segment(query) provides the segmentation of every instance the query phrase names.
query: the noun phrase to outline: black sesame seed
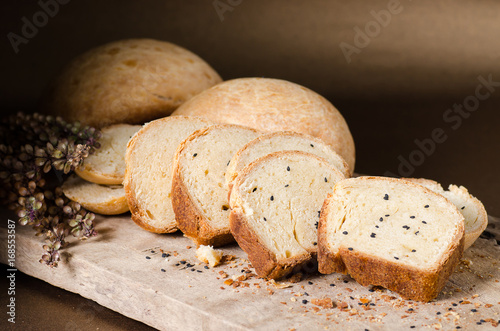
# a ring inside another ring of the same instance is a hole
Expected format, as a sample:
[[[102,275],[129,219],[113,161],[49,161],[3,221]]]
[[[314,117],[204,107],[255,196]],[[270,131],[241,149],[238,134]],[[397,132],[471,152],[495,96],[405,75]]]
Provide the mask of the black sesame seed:
[[[321,215],[321,211],[318,211],[318,217],[322,216]]]
[[[264,216],[263,220],[267,222],[267,220]]]
[[[410,216],[411,219],[415,219],[415,216]]]
[[[477,309],[471,309],[471,312],[477,312]]]
[[[164,258],[168,257],[167,253],[162,253],[162,258]]]
[[[448,311],[450,311],[454,308],[449,307],[451,308],[448,308]]]
[[[328,180],[325,176],[324,181],[327,182],[328,182]]]
[[[390,195],[386,194],[385,193],[384,200],[389,200],[389,196]]]
[[[452,306],[456,306],[455,307],[459,305],[455,303],[452,303]]]
[[[463,303],[463,300],[460,300],[459,302],[460,304]]]
[[[193,157],[196,157],[197,155],[197,153],[195,153],[194,152]]]
[[[318,229],[318,223],[320,222],[316,221],[315,224],[315,228]]]
[[[485,323],[486,321],[484,319],[480,319],[480,322]]]
[[[187,262],[186,267],[190,268],[194,266],[193,264],[188,263]]]
[[[414,309],[413,308],[409,308],[408,311],[414,311]]]
[[[228,167],[230,162],[230,161],[228,161],[227,164]]]
[[[370,303],[370,306],[376,306],[376,304],[374,303]]]
[[[144,257],[147,259],[151,259],[151,257],[149,256]]]
[[[181,264],[185,264],[188,263],[184,260],[178,262]]]
[[[354,300],[354,297],[350,296],[350,299],[353,300]]]
[[[316,246],[317,244],[317,242],[314,242],[313,245]]]
[[[476,322],[477,325],[481,325],[483,323],[479,322]]]
[[[348,248],[349,251],[353,251],[353,248],[351,247]]]
[[[304,292],[305,297],[306,296],[310,296],[309,295],[307,292]]]
[[[192,268],[191,271],[193,272],[197,269],[194,268]]]
[[[308,302],[309,301],[305,299],[303,300],[302,301],[303,304],[307,304]]]
[[[381,216],[379,220],[381,222],[383,222],[383,218]]]
[[[466,207],[464,206],[460,208],[462,209],[462,210]]]
[[[373,238],[377,237],[376,236],[376,234],[375,233],[371,233],[370,237]]]
[[[288,165],[287,167],[287,171],[290,171],[290,167]]]
[[[442,313],[438,311],[436,314],[439,315]]]
[[[347,235],[349,233],[346,231],[341,232],[345,235]]]
[[[414,249],[410,252],[416,252],[416,250]]]
[[[202,273],[204,271],[200,270],[195,270],[199,273]]]
[[[274,196],[271,196],[270,199],[272,202],[274,200]]]
[[[161,271],[162,272],[166,272],[166,270],[162,268]]]
[[[314,145],[312,144],[309,145],[314,148]]]
[[[154,254],[156,252],[154,250],[150,250],[152,251],[150,252]]]
[[[251,191],[254,192],[257,190],[257,187],[256,187]]]
[[[420,232],[418,231],[416,231],[415,234],[416,235]]]
[[[377,225],[374,227],[379,228],[379,226]]]
[[[411,228],[409,226],[405,225],[401,227],[408,230]]]
[[[391,215],[387,214],[386,213],[385,217],[389,217]]]
[[[423,224],[427,224],[427,222],[426,221],[422,221]]]
[[[372,292],[376,291],[372,288],[371,288],[367,291]]]
[[[412,328],[412,329],[416,327],[417,326],[412,325],[412,326],[409,327]]]
[[[289,184],[286,184],[285,187],[289,187]]]
[[[313,285],[313,282],[309,281],[308,282],[309,285]]]
[[[343,282],[344,283],[348,283],[349,281],[344,279]],[[351,297],[351,299],[355,300],[354,299],[354,298]]]
[[[175,266],[179,266],[181,264],[177,263],[176,262]]]
[[[456,326],[456,329],[461,329],[461,326]]]
[[[208,266],[204,266],[204,269],[209,269],[209,267]]]
[[[330,284],[331,287],[335,287],[336,285],[332,283],[333,284]]]
[[[394,259],[399,260],[399,257],[396,257],[395,255]]]
[[[362,302],[358,302],[359,307],[360,306],[364,304]]]
[[[424,208],[429,208],[429,205],[425,205]]]

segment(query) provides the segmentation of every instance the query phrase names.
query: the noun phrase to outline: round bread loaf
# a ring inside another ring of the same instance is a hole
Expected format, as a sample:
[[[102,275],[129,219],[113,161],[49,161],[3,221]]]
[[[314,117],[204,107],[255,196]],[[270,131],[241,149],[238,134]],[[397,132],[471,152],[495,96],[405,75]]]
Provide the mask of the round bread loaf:
[[[79,121],[88,125],[102,127],[117,123],[137,124],[169,115],[181,104],[195,95],[221,81],[220,76],[202,59],[188,50],[171,43],[149,39],[128,39],[114,42],[92,49],[73,60],[63,71],[55,81],[42,101],[44,112],[62,116],[69,121]]]
[[[201,116],[220,123],[227,123],[247,126],[262,131],[294,131],[308,134],[321,139],[330,146],[346,160],[352,174],[355,163],[355,151],[354,142],[346,122],[341,114],[328,100],[311,90],[299,85],[284,80],[264,78],[240,78],[221,83],[201,93],[178,108],[172,115]]]

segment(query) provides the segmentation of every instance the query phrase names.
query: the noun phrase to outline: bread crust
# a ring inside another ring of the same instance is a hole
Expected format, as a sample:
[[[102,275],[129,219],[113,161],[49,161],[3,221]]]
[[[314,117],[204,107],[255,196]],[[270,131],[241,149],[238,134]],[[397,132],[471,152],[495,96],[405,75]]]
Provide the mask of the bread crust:
[[[360,252],[350,251],[344,247],[340,247],[340,256],[348,274],[363,286],[373,285],[382,286],[399,294],[406,299],[427,302],[437,297],[437,296],[445,285],[453,271],[460,261],[463,252],[464,244],[464,237],[462,237],[459,242],[454,245],[446,257],[444,263],[439,266],[436,270],[427,271],[414,268],[378,258]]]
[[[172,115],[201,116],[219,123],[226,123],[243,125],[266,132],[277,131],[292,131],[304,133],[320,138],[342,156],[349,165],[351,174],[354,170],[355,156],[355,148],[353,139],[345,120],[337,109],[327,100],[315,92],[297,84],[283,80],[266,78],[240,78],[223,82],[202,92],[179,107]]]
[[[231,211],[230,218],[230,225],[231,231],[238,244],[247,254],[257,274],[261,277],[271,279],[279,279],[291,273],[294,267],[310,260],[312,255],[308,254],[305,254],[301,256],[282,260],[278,262],[276,256],[261,243],[258,235],[253,232],[247,224],[247,221],[242,212],[236,209]]]
[[[102,127],[116,123],[138,124],[169,115],[180,105],[202,91],[222,81],[220,77],[211,66],[195,54],[186,49],[171,43],[150,39],[126,39],[112,42],[92,49],[77,57],[68,64],[54,82],[42,100],[43,112],[62,116],[69,121],[78,121],[96,127]]]
[[[452,240],[452,244],[447,252],[446,251],[434,269],[423,270],[378,258],[362,252],[352,251],[341,245],[337,254],[329,250],[327,219],[331,209],[330,201],[334,198],[337,185],[332,194],[328,195],[324,202],[318,227],[318,269],[321,273],[326,274],[337,272],[350,275],[363,286],[376,285],[382,286],[400,294],[403,298],[408,299],[427,302],[435,298],[445,285],[449,277],[460,261],[463,254],[465,239],[463,222]],[[388,181],[403,181],[410,186],[417,187],[427,193],[445,200],[455,208],[457,214],[461,215],[457,208],[445,198],[425,187],[407,180],[391,178],[382,178]],[[361,177],[356,180],[368,180],[381,177]]]

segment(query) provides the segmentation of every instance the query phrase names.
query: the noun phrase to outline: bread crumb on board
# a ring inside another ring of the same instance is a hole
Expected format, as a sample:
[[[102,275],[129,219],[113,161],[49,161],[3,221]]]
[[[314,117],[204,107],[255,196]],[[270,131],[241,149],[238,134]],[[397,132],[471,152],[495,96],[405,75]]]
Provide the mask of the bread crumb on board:
[[[216,250],[211,246],[200,245],[198,249],[196,251],[196,257],[201,261],[208,264],[212,267],[214,267],[220,264],[223,254],[224,253],[220,250]]]

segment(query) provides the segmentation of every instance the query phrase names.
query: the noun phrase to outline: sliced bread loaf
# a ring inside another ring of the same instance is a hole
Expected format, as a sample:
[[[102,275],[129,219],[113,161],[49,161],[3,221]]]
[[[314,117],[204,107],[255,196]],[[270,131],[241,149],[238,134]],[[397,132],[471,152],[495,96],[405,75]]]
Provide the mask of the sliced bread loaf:
[[[77,176],[71,176],[63,183],[62,187],[64,195],[69,199],[77,202],[89,211],[105,215],[115,215],[124,213],[129,210],[127,203],[123,186],[121,185],[106,186],[93,183],[86,181]]]
[[[345,180],[336,184],[333,190],[324,203],[319,224],[318,235],[319,251],[318,256],[319,272],[327,274],[334,272],[348,273],[362,285],[379,285],[399,293],[403,298],[421,301],[429,301],[436,297],[444,286],[462,256],[464,244],[464,226],[463,217],[455,206],[445,198],[420,185],[405,180],[379,177],[360,177]]]
[[[141,130],[137,132],[129,142],[126,154],[126,168],[124,184],[127,199],[132,215],[132,219],[140,226],[149,231],[157,233],[169,233],[177,230],[174,213],[172,207],[171,185],[172,161],[177,147],[185,138],[198,129],[209,126],[210,122],[206,120],[189,117],[181,116],[177,117],[168,117],[147,123]]]
[[[457,207],[464,217],[465,224],[465,240],[464,249],[468,249],[486,228],[488,223],[488,216],[483,204],[478,199],[471,195],[464,186],[449,185],[447,192],[440,184],[432,180],[420,178],[407,178],[405,179],[424,186],[437,193],[442,195],[453,203]]]
[[[317,252],[317,228],[321,209],[323,202],[335,183],[346,178],[339,170],[322,158],[300,151],[282,151],[269,154],[250,163],[235,180],[230,199],[231,212],[230,219],[231,232],[242,249],[247,253],[248,257],[259,276],[274,279],[285,276],[296,266],[311,259]]]
[[[295,150],[307,152],[322,157],[338,169],[346,178],[350,177],[349,167],[342,157],[338,154],[328,145],[318,138],[306,134],[288,131],[280,131],[266,134],[265,134],[251,141],[242,148],[234,155],[229,164],[226,174],[226,183],[230,191],[233,182],[243,168],[255,160],[273,152],[289,150]]]
[[[234,154],[249,141],[256,138],[259,134],[257,130],[235,125],[216,125],[196,131],[180,144],[175,156],[172,175],[172,201],[178,228],[198,245],[210,245],[219,246],[234,241],[229,228],[229,208],[227,199],[228,193],[225,183],[225,173],[229,162]]]
[[[99,140],[100,148],[96,149],[95,153],[90,155],[84,160],[84,164],[75,170],[78,175],[85,180],[99,184],[122,184],[125,172],[125,155],[128,142],[132,137],[141,127],[138,125],[118,124],[101,129],[102,135]]]

